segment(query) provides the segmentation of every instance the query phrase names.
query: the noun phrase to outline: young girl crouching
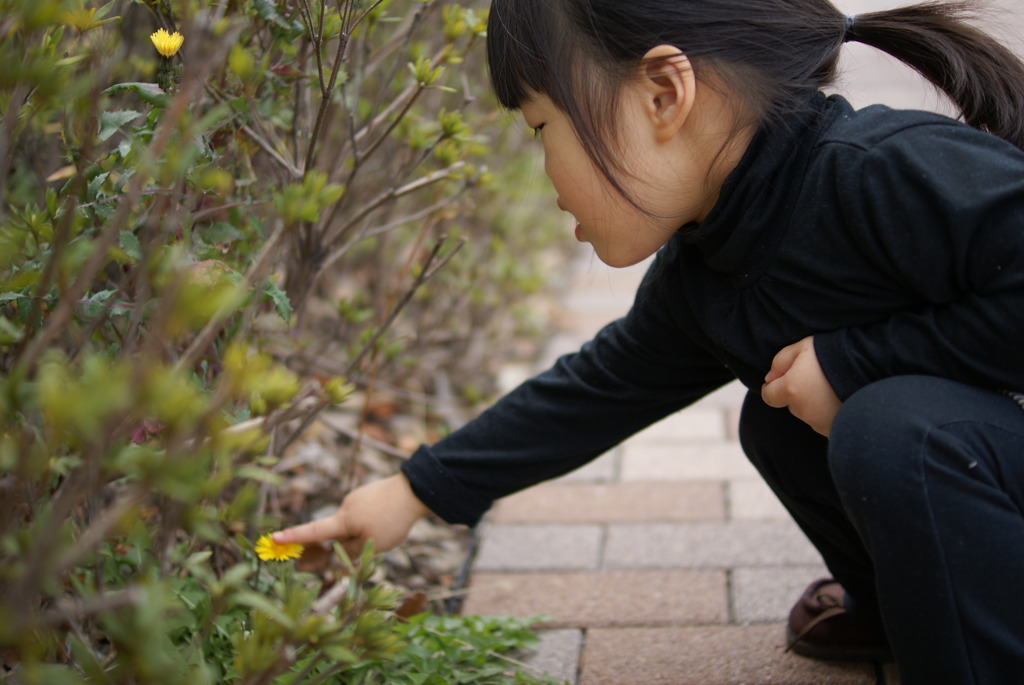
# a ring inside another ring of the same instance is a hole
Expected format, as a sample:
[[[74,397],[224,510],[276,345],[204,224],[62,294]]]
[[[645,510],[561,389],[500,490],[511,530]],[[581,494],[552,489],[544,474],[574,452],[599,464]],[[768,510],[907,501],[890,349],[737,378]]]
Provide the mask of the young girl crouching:
[[[546,171],[557,191],[559,207],[576,217],[575,234],[611,266],[627,266],[657,253],[628,315],[602,329],[590,343],[507,395],[474,421],[432,446],[423,446],[403,465],[401,474],[353,491],[333,516],[276,534],[281,543],[337,539],[354,551],[372,537],[380,550],[400,543],[415,520],[430,510],[451,523],[474,524],[497,498],[577,468],[643,428],[737,378],[750,389],[739,426],[744,451],[821,554],[833,577],[813,584],[794,607],[787,629],[794,651],[819,658],[875,660],[893,654],[905,685],[1020,683],[1024,677],[1024,398],[1024,318],[1024,67],[1011,52],[964,21],[967,3],[930,3],[848,17],[824,0],[494,0],[489,17],[487,57],[500,104],[520,112],[543,140]],[[856,112],[842,97],[821,94],[834,81],[841,45],[849,40],[865,43],[901,59],[942,89],[961,110],[965,124],[930,113],[871,107]]]

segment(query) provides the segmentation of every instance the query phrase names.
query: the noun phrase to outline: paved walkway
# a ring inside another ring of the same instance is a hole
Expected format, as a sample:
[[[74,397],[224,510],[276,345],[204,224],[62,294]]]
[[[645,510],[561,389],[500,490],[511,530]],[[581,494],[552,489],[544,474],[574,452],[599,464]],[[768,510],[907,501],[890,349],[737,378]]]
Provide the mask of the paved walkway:
[[[577,472],[502,500],[486,518],[463,612],[490,615],[551,615],[535,664],[575,685],[645,685],[687,683],[894,683],[879,679],[872,665],[827,665],[783,652],[782,624],[790,605],[811,580],[826,574],[820,559],[743,456],[737,441],[736,424],[744,390],[735,384],[656,424]],[[563,332],[552,340],[544,365],[559,354],[577,349],[599,327],[627,310],[644,266],[611,271],[587,253],[580,254],[564,304]]]
[[[784,652],[783,624],[790,606],[809,582],[826,573],[819,557],[747,463],[737,442],[736,425],[743,389],[730,385],[696,405],[657,424],[577,472],[505,499],[487,517],[472,572],[464,613],[550,617],[534,664],[574,685],[740,684],[745,683],[891,685],[899,682],[894,667],[817,662]],[[607,269],[584,245],[574,265],[565,298],[561,332],[553,339],[543,367],[558,354],[576,349],[604,324],[627,311],[644,266],[623,270]],[[941,102],[913,74],[864,46],[852,45],[845,58],[847,77],[840,89],[858,106],[881,101],[899,107],[941,109]],[[838,4],[850,13],[896,5],[892,0],[850,0]],[[1024,37],[1024,22],[1019,7],[1016,15],[996,14],[1005,29]],[[1012,9],[1018,0],[999,0],[1001,6]]]

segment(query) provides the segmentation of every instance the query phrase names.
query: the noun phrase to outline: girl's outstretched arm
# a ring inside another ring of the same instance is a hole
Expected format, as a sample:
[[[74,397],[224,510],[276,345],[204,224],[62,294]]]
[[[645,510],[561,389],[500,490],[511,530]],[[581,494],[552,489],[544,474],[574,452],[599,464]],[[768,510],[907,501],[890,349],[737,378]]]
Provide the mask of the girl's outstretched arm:
[[[306,544],[337,539],[350,556],[358,556],[367,541],[372,539],[378,552],[387,550],[401,543],[407,536],[414,523],[420,518],[430,513],[429,509],[415,496],[405,476],[399,473],[391,477],[362,486],[347,495],[338,509],[333,515],[275,533],[273,537],[276,542]]]
[[[777,408],[788,408],[792,414],[809,425],[817,432],[828,437],[833,420],[842,404],[823,372],[814,349],[813,337],[809,336],[784,348],[775,356],[762,388],[762,397],[768,405]]]

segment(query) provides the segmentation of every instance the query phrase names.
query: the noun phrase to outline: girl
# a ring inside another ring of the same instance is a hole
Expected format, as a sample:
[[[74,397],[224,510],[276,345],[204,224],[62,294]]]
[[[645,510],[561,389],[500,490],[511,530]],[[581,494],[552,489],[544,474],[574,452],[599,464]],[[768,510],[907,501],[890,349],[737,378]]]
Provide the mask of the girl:
[[[496,498],[577,468],[639,430],[737,377],[749,388],[740,426],[743,449],[820,552],[835,579],[815,583],[793,609],[788,628],[795,651],[824,658],[881,658],[891,649],[906,684],[1020,683],[1024,675],[1024,401],[1012,391],[1024,391],[1024,99],[1024,67],[1007,49],[963,21],[967,3],[931,3],[851,17],[822,0],[494,0],[488,24],[489,65],[497,97],[539,133],[560,208],[576,216],[576,238],[591,243],[603,262],[622,267],[658,253],[627,316],[603,329],[590,343],[509,394],[479,418],[431,447],[422,446],[395,477],[353,491],[334,516],[277,534],[281,543],[339,539],[352,551],[372,537],[380,550],[401,542],[416,519],[431,510],[450,522],[474,524]],[[819,91],[833,81],[841,45],[852,40],[875,46],[908,63],[951,97],[966,123],[931,114],[872,107],[855,112],[845,100]]]

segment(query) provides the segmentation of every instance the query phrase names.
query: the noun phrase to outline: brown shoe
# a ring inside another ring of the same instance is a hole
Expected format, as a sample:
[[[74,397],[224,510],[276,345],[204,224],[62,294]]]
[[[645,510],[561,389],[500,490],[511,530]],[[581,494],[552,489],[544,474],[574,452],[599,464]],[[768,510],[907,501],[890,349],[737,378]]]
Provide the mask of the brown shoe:
[[[803,656],[824,660],[887,662],[893,661],[891,649],[883,638],[870,632],[855,621],[848,613],[844,605],[845,591],[838,582],[830,578],[823,578],[812,583],[791,610],[787,625],[787,650]]]

